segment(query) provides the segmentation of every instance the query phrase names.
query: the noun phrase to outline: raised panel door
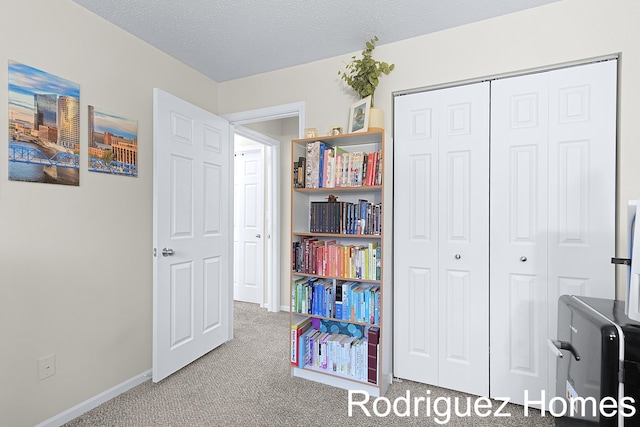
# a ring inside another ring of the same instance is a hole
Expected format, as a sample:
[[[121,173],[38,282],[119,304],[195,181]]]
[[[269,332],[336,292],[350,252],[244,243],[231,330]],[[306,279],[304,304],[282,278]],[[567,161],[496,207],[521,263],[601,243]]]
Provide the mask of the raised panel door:
[[[488,371],[489,361],[489,269],[488,264],[489,238],[489,205],[487,196],[489,189],[489,84],[485,82],[439,90],[440,103],[439,162],[439,296],[440,321],[439,326],[439,386],[479,395],[488,395],[489,389]]]
[[[508,397],[515,403],[524,403],[523,390],[528,390],[532,399],[539,399],[539,391],[546,388],[548,363],[546,343],[547,335],[547,266],[548,104],[548,75],[544,73],[492,81],[491,132],[491,199],[490,300],[491,311],[490,344],[491,349],[490,384],[492,397]]]
[[[395,188],[394,199],[394,372],[396,376],[425,383],[438,384],[438,335],[439,313],[438,290],[439,275],[438,214],[438,144],[439,98],[433,91],[396,98],[395,129],[395,156],[397,164],[408,165],[403,168],[395,168],[394,175]]]

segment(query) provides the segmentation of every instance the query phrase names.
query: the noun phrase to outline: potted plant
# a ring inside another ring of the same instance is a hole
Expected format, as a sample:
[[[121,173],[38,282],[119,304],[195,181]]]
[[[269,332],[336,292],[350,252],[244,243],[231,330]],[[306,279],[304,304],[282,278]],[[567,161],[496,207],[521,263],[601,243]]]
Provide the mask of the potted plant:
[[[373,59],[372,53],[375,48],[375,43],[380,40],[375,35],[371,40],[366,42],[366,47],[362,52],[362,58],[352,57],[352,61],[346,65],[344,71],[338,71],[338,75],[362,98],[371,96],[370,127],[383,127],[382,111],[378,109],[374,108],[374,93],[379,83],[379,79],[382,74],[388,75],[394,69],[395,65]]]

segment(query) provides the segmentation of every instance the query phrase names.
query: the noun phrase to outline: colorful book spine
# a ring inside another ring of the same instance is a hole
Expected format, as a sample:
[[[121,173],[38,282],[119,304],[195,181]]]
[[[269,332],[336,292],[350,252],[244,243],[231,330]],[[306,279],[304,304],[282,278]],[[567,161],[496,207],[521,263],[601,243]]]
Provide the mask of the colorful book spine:
[[[306,188],[317,188],[320,186],[318,184],[320,161],[319,155],[320,153],[320,141],[314,141],[312,142],[308,142],[306,148],[306,171],[305,184]]]
[[[302,334],[299,339],[298,344],[299,348],[298,359],[298,367],[303,368],[309,364],[311,359],[311,353],[310,340],[313,340],[313,338],[319,331],[314,328],[310,328]]]
[[[298,363],[298,348],[299,337],[306,331],[311,327],[311,318],[303,318],[291,324],[291,364],[297,367]]]

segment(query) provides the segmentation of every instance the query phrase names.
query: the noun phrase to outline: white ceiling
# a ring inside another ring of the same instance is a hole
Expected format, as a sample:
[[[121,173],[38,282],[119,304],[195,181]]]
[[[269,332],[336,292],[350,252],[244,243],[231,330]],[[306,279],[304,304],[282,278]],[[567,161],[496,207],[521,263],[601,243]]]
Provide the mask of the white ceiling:
[[[365,41],[377,35],[381,45],[554,2],[559,0],[319,0],[315,1],[305,0],[72,0],[216,81],[221,82],[363,50]]]

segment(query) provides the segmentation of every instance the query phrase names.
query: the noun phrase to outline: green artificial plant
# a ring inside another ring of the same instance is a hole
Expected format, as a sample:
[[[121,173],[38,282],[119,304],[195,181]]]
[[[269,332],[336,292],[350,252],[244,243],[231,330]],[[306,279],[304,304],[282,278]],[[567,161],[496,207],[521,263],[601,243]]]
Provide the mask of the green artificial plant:
[[[385,62],[373,60],[372,53],[375,48],[375,43],[379,40],[376,35],[371,40],[366,42],[366,48],[362,52],[362,58],[358,59],[354,55],[351,62],[345,66],[345,71],[338,71],[338,75],[359,95],[363,98],[371,95],[371,107],[374,107],[374,93],[379,83],[379,77],[383,74],[388,75],[394,68],[395,64],[389,64]]]

